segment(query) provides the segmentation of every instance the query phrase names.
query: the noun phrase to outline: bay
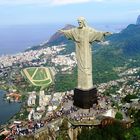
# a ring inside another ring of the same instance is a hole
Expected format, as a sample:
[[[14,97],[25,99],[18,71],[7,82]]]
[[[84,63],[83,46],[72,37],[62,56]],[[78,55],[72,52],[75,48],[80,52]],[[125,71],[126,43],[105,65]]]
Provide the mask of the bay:
[[[6,92],[5,92],[1,90],[0,91],[0,125],[4,124],[5,123],[15,114],[20,111],[21,103],[15,103],[17,102],[9,103],[7,101],[3,100],[3,97]]]
[[[12,25],[10,26],[6,26],[0,27],[0,55],[13,54],[25,51],[27,48],[38,45],[42,43],[47,41],[52,34],[61,26],[57,25]]]

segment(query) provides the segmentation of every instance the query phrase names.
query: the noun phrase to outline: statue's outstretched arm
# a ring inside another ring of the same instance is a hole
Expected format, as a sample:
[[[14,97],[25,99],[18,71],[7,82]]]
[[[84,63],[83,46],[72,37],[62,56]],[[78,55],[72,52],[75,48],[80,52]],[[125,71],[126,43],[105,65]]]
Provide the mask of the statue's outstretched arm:
[[[108,32],[104,32],[104,35],[107,36],[108,35],[112,35],[114,33]]]
[[[59,32],[64,34],[65,35],[67,39],[71,40],[75,40],[74,36],[72,32],[72,29],[67,30],[63,30],[61,29],[57,31],[59,31]]]
[[[63,33],[67,32],[66,31],[61,29],[59,30],[58,31],[58,32]]]

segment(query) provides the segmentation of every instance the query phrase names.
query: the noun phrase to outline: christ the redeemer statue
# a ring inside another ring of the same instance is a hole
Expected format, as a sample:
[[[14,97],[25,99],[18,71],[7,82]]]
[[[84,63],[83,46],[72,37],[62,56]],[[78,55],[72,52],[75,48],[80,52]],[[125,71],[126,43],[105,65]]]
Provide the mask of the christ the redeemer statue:
[[[78,21],[79,27],[67,30],[60,30],[67,38],[74,41],[76,46],[76,55],[78,70],[78,82],[77,89],[84,90],[84,91],[87,90],[93,89],[92,72],[92,53],[91,44],[96,41],[102,41],[104,37],[105,36],[111,34],[108,32],[101,32],[94,29],[88,26],[85,20],[85,18],[81,17],[77,19],[79,20]]]
[[[65,36],[69,39],[74,41],[76,45],[76,55],[78,70],[78,83],[77,88],[85,90],[93,88],[92,73],[92,56],[91,43],[97,41],[102,41],[104,37],[104,36],[110,34],[107,32],[101,32],[97,31],[94,29],[88,26],[84,18],[83,17],[79,17],[81,18],[78,18],[78,22],[79,26],[78,28],[74,28],[69,30],[59,30],[64,33]]]

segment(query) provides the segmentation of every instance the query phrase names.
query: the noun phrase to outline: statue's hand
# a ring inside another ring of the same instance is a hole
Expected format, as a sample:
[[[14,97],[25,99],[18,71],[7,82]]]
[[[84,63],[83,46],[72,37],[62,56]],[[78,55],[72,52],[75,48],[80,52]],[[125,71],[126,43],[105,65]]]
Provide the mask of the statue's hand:
[[[61,30],[57,30],[59,31],[57,32],[64,33],[64,30],[60,29]]]
[[[109,32],[105,32],[104,36],[105,34],[105,36],[108,35],[112,35],[114,33]]]

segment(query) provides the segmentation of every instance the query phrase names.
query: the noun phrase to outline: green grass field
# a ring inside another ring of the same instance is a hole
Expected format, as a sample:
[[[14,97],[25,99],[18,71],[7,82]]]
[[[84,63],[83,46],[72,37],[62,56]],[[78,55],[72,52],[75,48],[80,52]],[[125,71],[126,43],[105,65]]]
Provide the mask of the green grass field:
[[[47,79],[48,77],[45,69],[41,68],[40,69],[39,68],[33,78],[35,80],[43,79]]]
[[[33,75],[36,69],[35,67],[30,67],[32,68],[28,68],[27,71],[31,77]]]
[[[37,85],[44,86],[42,85],[46,86],[45,85],[50,83],[50,78],[49,80],[41,81],[35,81],[33,82]]]
[[[25,78],[29,80],[28,81],[33,85],[36,86],[44,87],[48,87],[51,83],[52,85],[53,80],[52,79],[51,73],[49,68],[45,67],[28,67],[30,68],[26,68],[22,70],[22,73]]]

